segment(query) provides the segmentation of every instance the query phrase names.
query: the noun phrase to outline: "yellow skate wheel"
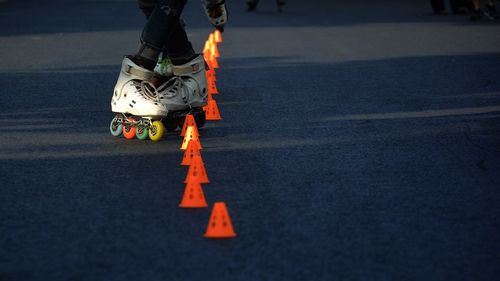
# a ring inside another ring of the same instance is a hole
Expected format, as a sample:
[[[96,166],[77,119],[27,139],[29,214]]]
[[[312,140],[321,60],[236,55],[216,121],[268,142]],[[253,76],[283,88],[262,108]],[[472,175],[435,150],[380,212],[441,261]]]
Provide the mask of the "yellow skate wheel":
[[[165,129],[162,123],[162,122],[157,120],[152,123],[148,133],[149,134],[149,138],[153,141],[159,141],[163,136],[165,132]]]

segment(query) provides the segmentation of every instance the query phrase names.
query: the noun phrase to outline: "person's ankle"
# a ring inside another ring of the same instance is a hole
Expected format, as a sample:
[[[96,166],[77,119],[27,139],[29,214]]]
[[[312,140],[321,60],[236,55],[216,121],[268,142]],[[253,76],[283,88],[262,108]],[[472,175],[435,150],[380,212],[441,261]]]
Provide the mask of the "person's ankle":
[[[156,65],[156,61],[145,58],[138,55],[135,55],[129,58],[136,64],[144,68],[152,71],[155,67]]]
[[[173,65],[182,65],[187,63],[191,61],[197,57],[198,55],[194,53],[193,54],[184,56],[174,57],[176,58],[172,57],[170,58]]]

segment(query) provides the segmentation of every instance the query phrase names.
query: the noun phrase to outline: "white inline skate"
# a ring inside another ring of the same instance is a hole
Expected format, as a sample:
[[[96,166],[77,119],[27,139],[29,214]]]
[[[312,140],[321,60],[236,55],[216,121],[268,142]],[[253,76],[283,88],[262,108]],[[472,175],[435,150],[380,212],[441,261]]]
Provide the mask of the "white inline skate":
[[[119,77],[115,87],[111,102],[111,107],[113,112],[117,113],[111,122],[110,127],[111,134],[118,137],[122,134],[128,139],[136,138],[143,140],[149,137],[152,141],[158,141],[163,137],[165,128],[160,120],[168,115],[168,109],[160,101],[153,86],[149,82],[153,75],[153,72],[137,65],[127,56],[123,60]]]
[[[198,56],[186,64],[180,65],[171,65],[157,68],[167,70],[158,74],[165,75],[172,75],[168,81],[160,85],[156,90],[160,103],[164,105],[168,111],[168,115],[162,119],[165,127],[169,131],[175,130],[183,124],[186,115],[192,114],[198,127],[201,128],[205,123],[205,113],[202,107],[208,104],[208,98],[207,83],[205,73],[207,67],[202,55]]]

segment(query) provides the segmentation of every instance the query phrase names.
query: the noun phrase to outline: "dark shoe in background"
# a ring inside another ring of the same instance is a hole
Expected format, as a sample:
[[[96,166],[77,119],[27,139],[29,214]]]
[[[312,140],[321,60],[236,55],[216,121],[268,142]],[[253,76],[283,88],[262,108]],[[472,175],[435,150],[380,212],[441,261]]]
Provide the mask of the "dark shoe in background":
[[[473,10],[472,1],[464,0],[450,0],[450,5],[451,9],[454,14],[467,14],[471,11]]]
[[[484,14],[482,10],[480,9],[472,11],[469,17],[469,20],[472,21],[479,21],[483,18]]]
[[[255,11],[257,6],[257,3],[251,1],[247,1],[249,2],[246,2],[247,7],[247,11]]]
[[[444,4],[444,0],[431,0],[431,4],[434,14],[438,15],[442,15],[446,14]]]
[[[284,0],[277,0],[277,6],[278,12],[282,12],[283,10],[283,6],[286,4]]]
[[[486,5],[484,13],[487,18],[491,20],[497,20],[498,18],[498,14],[494,5]]]

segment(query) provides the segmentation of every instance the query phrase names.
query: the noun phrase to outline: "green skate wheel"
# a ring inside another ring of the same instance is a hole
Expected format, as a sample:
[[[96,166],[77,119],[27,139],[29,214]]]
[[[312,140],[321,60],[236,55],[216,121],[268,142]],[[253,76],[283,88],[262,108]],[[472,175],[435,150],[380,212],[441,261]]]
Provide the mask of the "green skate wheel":
[[[142,140],[144,140],[148,138],[149,132],[147,131],[149,131],[147,127],[141,124],[142,125],[137,126],[136,129],[136,135],[137,139]]]
[[[153,141],[159,141],[163,136],[165,132],[165,128],[162,123],[161,121],[154,121],[151,125],[150,129],[149,130],[149,138]]]
[[[113,136],[117,137],[121,135],[122,134],[123,126],[122,124],[118,122],[118,117],[115,116],[112,120],[110,126],[110,131]]]

